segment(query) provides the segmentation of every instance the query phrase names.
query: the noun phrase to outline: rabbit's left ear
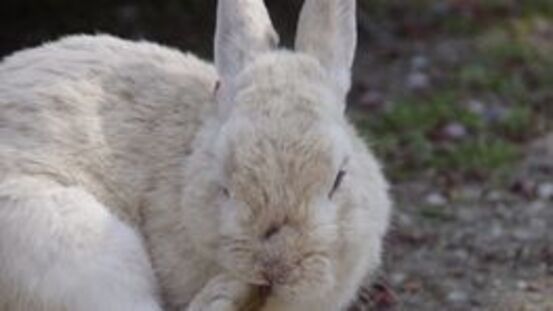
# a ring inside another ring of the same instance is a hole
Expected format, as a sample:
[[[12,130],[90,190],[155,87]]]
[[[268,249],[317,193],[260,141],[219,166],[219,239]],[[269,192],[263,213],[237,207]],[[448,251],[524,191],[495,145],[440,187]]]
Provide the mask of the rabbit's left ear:
[[[349,90],[351,83],[351,68],[353,63],[357,40],[356,17],[356,0],[305,0],[300,16],[298,24],[295,45],[296,50],[310,55],[316,58],[327,71],[329,75],[333,78],[339,91],[345,96]]]
[[[273,49],[278,43],[278,36],[272,25],[269,15],[262,0],[218,0],[216,29],[214,47],[215,53],[214,57],[217,70],[222,80],[223,85],[233,79],[243,68],[247,63],[252,61],[259,54]]]

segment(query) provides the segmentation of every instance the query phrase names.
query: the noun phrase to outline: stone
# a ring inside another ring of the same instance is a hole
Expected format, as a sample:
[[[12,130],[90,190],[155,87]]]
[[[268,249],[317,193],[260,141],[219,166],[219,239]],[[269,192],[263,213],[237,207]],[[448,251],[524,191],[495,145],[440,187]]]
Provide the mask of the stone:
[[[447,296],[447,300],[454,303],[462,303],[467,301],[468,300],[468,296],[465,292],[457,290],[450,292]]]
[[[415,70],[419,71],[425,69],[429,66],[430,61],[429,60],[426,56],[422,55],[415,55],[411,60],[411,67]]]
[[[416,91],[424,90],[430,87],[430,80],[427,74],[420,72],[413,72],[407,76],[406,84],[407,88]]]
[[[444,127],[442,131],[444,138],[451,140],[458,140],[466,137],[468,132],[467,131],[466,127],[462,124],[458,122],[451,122]]]
[[[537,195],[540,199],[547,200],[553,199],[553,183],[543,183],[538,186],[536,191],[537,193]]]
[[[428,205],[435,206],[442,206],[447,204],[448,200],[442,194],[438,193],[431,193],[426,196],[425,200]]]

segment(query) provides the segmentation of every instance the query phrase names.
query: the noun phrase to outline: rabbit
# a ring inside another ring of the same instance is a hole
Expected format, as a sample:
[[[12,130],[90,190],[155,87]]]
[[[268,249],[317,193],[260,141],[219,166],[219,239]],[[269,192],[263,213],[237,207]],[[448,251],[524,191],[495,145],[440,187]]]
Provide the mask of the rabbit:
[[[9,56],[0,65],[0,310],[28,310],[245,311],[252,300],[262,300],[254,308],[265,311],[344,310],[351,304],[361,283],[379,267],[383,237],[388,228],[391,209],[388,184],[375,157],[344,115],[356,42],[355,0],[306,0],[300,14],[294,52],[278,48],[278,38],[262,0],[218,0],[214,66],[194,56],[148,42],[131,42],[106,35],[72,36]]]

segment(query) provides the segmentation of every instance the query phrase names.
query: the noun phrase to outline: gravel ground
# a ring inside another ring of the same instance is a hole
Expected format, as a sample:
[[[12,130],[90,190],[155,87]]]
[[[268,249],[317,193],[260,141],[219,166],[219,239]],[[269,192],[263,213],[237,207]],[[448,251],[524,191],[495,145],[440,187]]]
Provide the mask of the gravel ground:
[[[448,195],[436,194],[431,186],[423,181],[395,185],[397,203],[395,223],[387,241],[387,253],[382,278],[389,288],[382,291],[380,284],[371,296],[373,308],[362,307],[366,302],[358,302],[356,310],[496,310],[553,310],[553,193],[550,187],[553,180],[553,134],[548,138],[540,140],[529,149],[530,156],[517,168],[517,178],[526,181],[529,186],[525,190],[516,185],[510,189],[490,189],[485,185],[470,185],[450,191]]]

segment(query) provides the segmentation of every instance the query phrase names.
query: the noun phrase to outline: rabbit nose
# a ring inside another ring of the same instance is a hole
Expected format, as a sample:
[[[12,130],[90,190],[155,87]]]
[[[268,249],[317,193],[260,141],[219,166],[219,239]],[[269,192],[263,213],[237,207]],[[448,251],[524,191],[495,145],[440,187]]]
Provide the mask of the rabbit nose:
[[[275,260],[272,260],[267,262],[263,265],[263,269],[262,274],[263,276],[270,285],[274,285],[283,284],[286,280],[290,271],[291,270],[289,266],[279,261]]]

